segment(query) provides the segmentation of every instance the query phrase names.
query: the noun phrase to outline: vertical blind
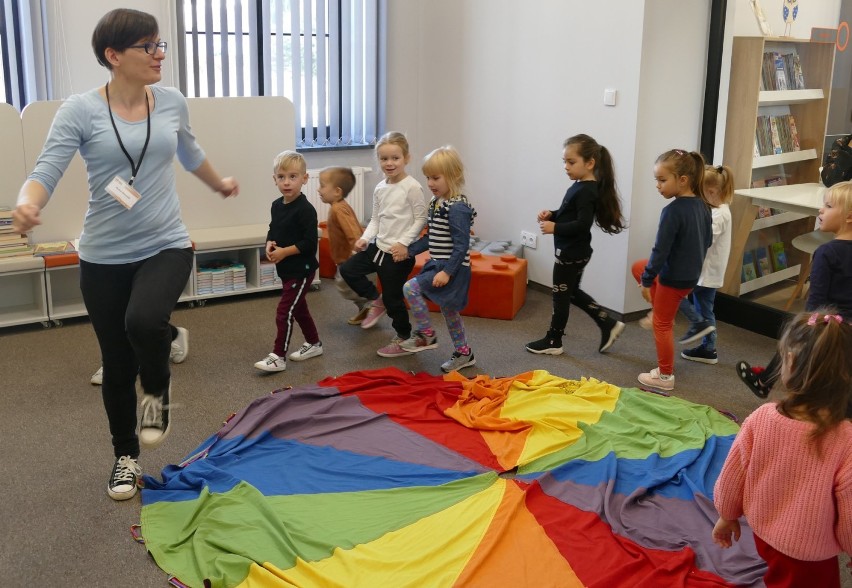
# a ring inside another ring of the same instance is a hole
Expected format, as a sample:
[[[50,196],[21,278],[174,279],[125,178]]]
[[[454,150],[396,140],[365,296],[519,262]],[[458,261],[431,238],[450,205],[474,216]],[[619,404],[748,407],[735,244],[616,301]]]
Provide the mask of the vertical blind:
[[[378,130],[380,62],[378,39],[380,0],[181,0],[178,17],[179,49],[182,56],[180,88],[189,96],[286,96],[294,103],[297,119],[297,147],[326,147],[374,144]]]

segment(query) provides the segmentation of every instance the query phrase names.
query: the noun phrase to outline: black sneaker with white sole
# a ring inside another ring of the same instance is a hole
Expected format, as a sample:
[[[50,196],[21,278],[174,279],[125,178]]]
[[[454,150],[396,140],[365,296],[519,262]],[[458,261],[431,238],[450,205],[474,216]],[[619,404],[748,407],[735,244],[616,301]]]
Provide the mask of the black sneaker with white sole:
[[[607,323],[607,325],[601,328],[601,341],[599,349],[599,353],[603,353],[611,347],[625,328],[625,323],[613,319],[609,319],[612,321]]]
[[[707,335],[715,331],[716,327],[707,321],[703,321],[691,325],[687,332],[679,339],[679,343],[683,345],[699,341]]]
[[[563,353],[562,340],[563,332],[549,329],[546,335],[541,339],[529,343],[525,345],[526,350],[532,353],[537,354],[559,355]]]
[[[169,433],[170,425],[171,383],[168,390],[160,397],[148,394],[144,394],[141,402],[142,414],[139,436],[140,445],[147,448],[156,448],[161,444]]]
[[[717,351],[713,350],[708,350],[703,346],[699,346],[692,349],[683,350],[681,353],[681,357],[688,360],[708,364],[716,364],[718,361]]]
[[[113,499],[117,501],[126,500],[131,498],[136,495],[138,488],[138,480],[142,473],[141,467],[139,465],[136,458],[126,455],[116,459],[107,487],[108,495]]]

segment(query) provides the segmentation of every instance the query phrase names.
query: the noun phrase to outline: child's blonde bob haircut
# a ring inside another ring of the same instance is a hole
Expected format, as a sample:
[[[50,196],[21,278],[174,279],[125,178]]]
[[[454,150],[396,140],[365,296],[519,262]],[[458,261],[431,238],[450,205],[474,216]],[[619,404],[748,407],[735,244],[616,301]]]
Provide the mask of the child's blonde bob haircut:
[[[842,209],[844,218],[852,212],[852,181],[844,181],[833,185],[828,190],[825,198],[833,207]]]
[[[307,166],[304,157],[298,152],[290,150],[286,150],[278,154],[275,158],[273,164],[273,174],[281,170],[287,170],[293,168],[298,168],[301,174],[305,174],[307,171]]]
[[[457,197],[462,195],[462,190],[465,182],[464,175],[464,167],[458,152],[452,147],[448,145],[434,150],[425,157],[422,169],[425,176],[442,175],[445,179],[449,189],[448,197],[451,198]]]

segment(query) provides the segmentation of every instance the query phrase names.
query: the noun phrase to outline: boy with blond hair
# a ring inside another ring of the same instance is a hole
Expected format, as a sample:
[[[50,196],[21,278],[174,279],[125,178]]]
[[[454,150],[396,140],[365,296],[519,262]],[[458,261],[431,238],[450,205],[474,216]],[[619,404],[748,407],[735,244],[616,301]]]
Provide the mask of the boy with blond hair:
[[[307,165],[302,155],[294,151],[284,151],[275,158],[273,168],[273,179],[282,197],[274,199],[271,209],[271,220],[266,241],[266,258],[276,264],[276,270],[282,281],[282,294],[276,312],[277,333],[272,354],[254,364],[257,369],[269,372],[280,372],[286,369],[286,355],[292,334],[294,320],[299,324],[306,341],[300,349],[290,354],[289,358],[295,362],[322,355],[323,349],[305,297],[314,278],[318,265],[317,256],[317,211],[301,191],[308,180]]]
[[[353,254],[355,243],[360,237],[363,231],[355,212],[346,200],[356,182],[355,176],[351,169],[346,167],[327,167],[320,172],[318,194],[323,202],[330,205],[326,223],[327,227],[331,257],[337,269],[335,276],[335,285],[343,297],[354,302],[358,309],[357,313],[346,321],[352,325],[360,325],[369,311],[369,301],[355,293],[340,276],[339,267]]]

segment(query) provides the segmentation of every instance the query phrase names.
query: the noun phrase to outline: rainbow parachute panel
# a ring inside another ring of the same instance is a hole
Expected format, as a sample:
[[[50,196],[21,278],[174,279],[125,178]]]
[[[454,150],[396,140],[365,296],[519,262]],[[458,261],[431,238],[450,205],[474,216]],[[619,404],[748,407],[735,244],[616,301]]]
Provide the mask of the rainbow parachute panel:
[[[727,551],[714,546],[710,533],[717,517],[712,501],[712,488],[739,426],[710,407],[590,379],[567,380],[541,370],[504,378],[414,375],[390,368],[352,373],[258,398],[202,443],[184,463],[164,469],[161,480],[145,477],[141,532],[147,549],[176,585],[240,588],[326,587],[452,587],[456,586],[569,587],[667,586],[704,587],[761,585],[766,563],[757,555],[750,529],[743,525],[743,538]]]

